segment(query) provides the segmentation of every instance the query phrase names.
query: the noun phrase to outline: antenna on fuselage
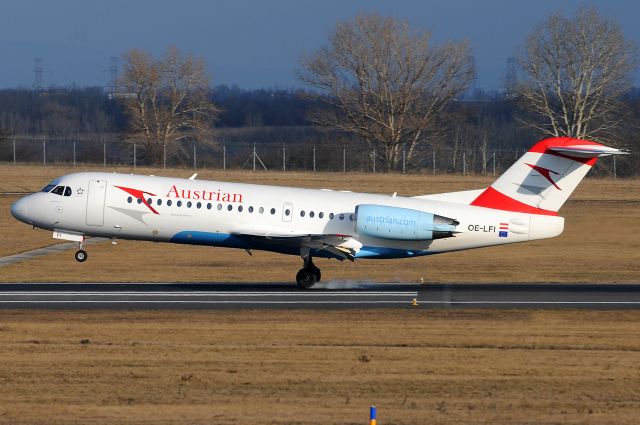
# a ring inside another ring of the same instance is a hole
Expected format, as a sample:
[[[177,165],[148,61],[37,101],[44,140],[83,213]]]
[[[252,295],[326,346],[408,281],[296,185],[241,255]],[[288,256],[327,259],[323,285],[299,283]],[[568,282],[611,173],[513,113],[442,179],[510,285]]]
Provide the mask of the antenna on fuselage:
[[[198,174],[199,173],[195,173],[187,179],[191,180],[195,180]]]

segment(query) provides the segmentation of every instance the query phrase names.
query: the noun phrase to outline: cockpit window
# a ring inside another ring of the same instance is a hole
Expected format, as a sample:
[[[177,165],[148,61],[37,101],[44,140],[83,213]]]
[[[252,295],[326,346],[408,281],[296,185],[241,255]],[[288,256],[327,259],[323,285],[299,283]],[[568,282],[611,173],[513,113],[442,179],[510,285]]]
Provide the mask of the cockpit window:
[[[56,185],[50,184],[46,186],[40,191],[43,192],[47,192],[47,193],[51,191],[55,186]]]
[[[69,187],[65,187],[64,194],[64,196],[69,197],[67,196],[71,196],[72,192],[71,188]]]
[[[57,195],[63,195],[65,187],[63,186],[57,186],[50,192]]]

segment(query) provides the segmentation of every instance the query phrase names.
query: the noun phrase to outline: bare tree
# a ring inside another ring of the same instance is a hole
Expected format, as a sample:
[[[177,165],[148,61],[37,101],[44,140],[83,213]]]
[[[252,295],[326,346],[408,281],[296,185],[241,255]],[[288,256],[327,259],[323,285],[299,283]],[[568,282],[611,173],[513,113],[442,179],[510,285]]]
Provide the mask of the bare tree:
[[[143,143],[147,153],[156,164],[161,161],[165,147],[171,149],[178,141],[186,139],[207,140],[211,126],[220,110],[209,99],[210,86],[203,60],[189,55],[183,56],[176,47],[170,47],[161,59],[157,60],[144,51],[134,49],[127,52],[123,59],[123,73],[119,80],[119,97],[122,101],[130,118],[129,127],[130,137]]]
[[[615,22],[599,15],[596,9],[582,6],[571,19],[555,13],[544,22],[536,26],[526,40],[526,44],[519,54],[517,61],[524,74],[524,79],[516,87],[516,95],[533,114],[522,119],[528,125],[550,135],[598,139],[605,137],[621,122],[623,115],[622,96],[631,88],[631,76],[635,67],[636,51],[634,45],[625,39],[623,32]]]
[[[387,171],[397,166],[404,146],[409,160],[413,156],[416,146],[424,140],[426,132],[433,123],[437,115],[451,100],[465,89],[474,76],[474,69],[467,42],[450,42],[439,46],[433,45],[430,32],[417,32],[410,29],[407,22],[374,14],[362,14],[349,21],[339,23],[330,35],[328,44],[303,59],[298,74],[301,80],[316,90],[311,94],[324,103],[324,107],[315,111],[309,118],[316,124],[336,128],[361,137],[383,162],[383,169]]]

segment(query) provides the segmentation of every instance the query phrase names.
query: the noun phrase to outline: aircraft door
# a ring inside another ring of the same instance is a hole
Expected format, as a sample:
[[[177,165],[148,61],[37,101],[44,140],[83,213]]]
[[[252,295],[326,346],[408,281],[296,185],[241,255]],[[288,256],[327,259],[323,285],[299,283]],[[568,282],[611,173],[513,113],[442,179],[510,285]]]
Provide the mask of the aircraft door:
[[[285,202],[283,206],[282,217],[283,222],[288,222],[292,221],[293,211],[293,207],[292,203],[289,202]]]
[[[104,223],[104,211],[107,182],[104,180],[91,180],[89,183],[86,211],[86,224],[93,226],[102,226]]]

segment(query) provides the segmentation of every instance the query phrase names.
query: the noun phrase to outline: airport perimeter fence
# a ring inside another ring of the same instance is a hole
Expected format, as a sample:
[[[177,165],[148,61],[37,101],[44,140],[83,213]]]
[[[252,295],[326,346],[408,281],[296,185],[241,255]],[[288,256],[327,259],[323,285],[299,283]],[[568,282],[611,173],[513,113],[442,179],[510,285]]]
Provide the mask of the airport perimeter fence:
[[[185,142],[163,148],[158,160],[152,162],[142,144],[119,140],[113,136],[99,136],[90,140],[80,138],[16,137],[7,141],[0,148],[0,160],[6,164],[27,164],[80,166],[87,164],[109,166],[197,169],[300,171],[323,172],[383,172],[380,154],[362,145],[350,144],[273,143],[275,142],[212,144]],[[410,158],[407,150],[403,149],[400,154],[394,172],[409,173],[499,175],[527,150],[521,147],[482,150],[477,147],[450,148],[426,145],[417,149]],[[630,168],[632,154],[621,160],[614,156],[600,161],[594,171],[594,175],[618,177],[636,174]]]

